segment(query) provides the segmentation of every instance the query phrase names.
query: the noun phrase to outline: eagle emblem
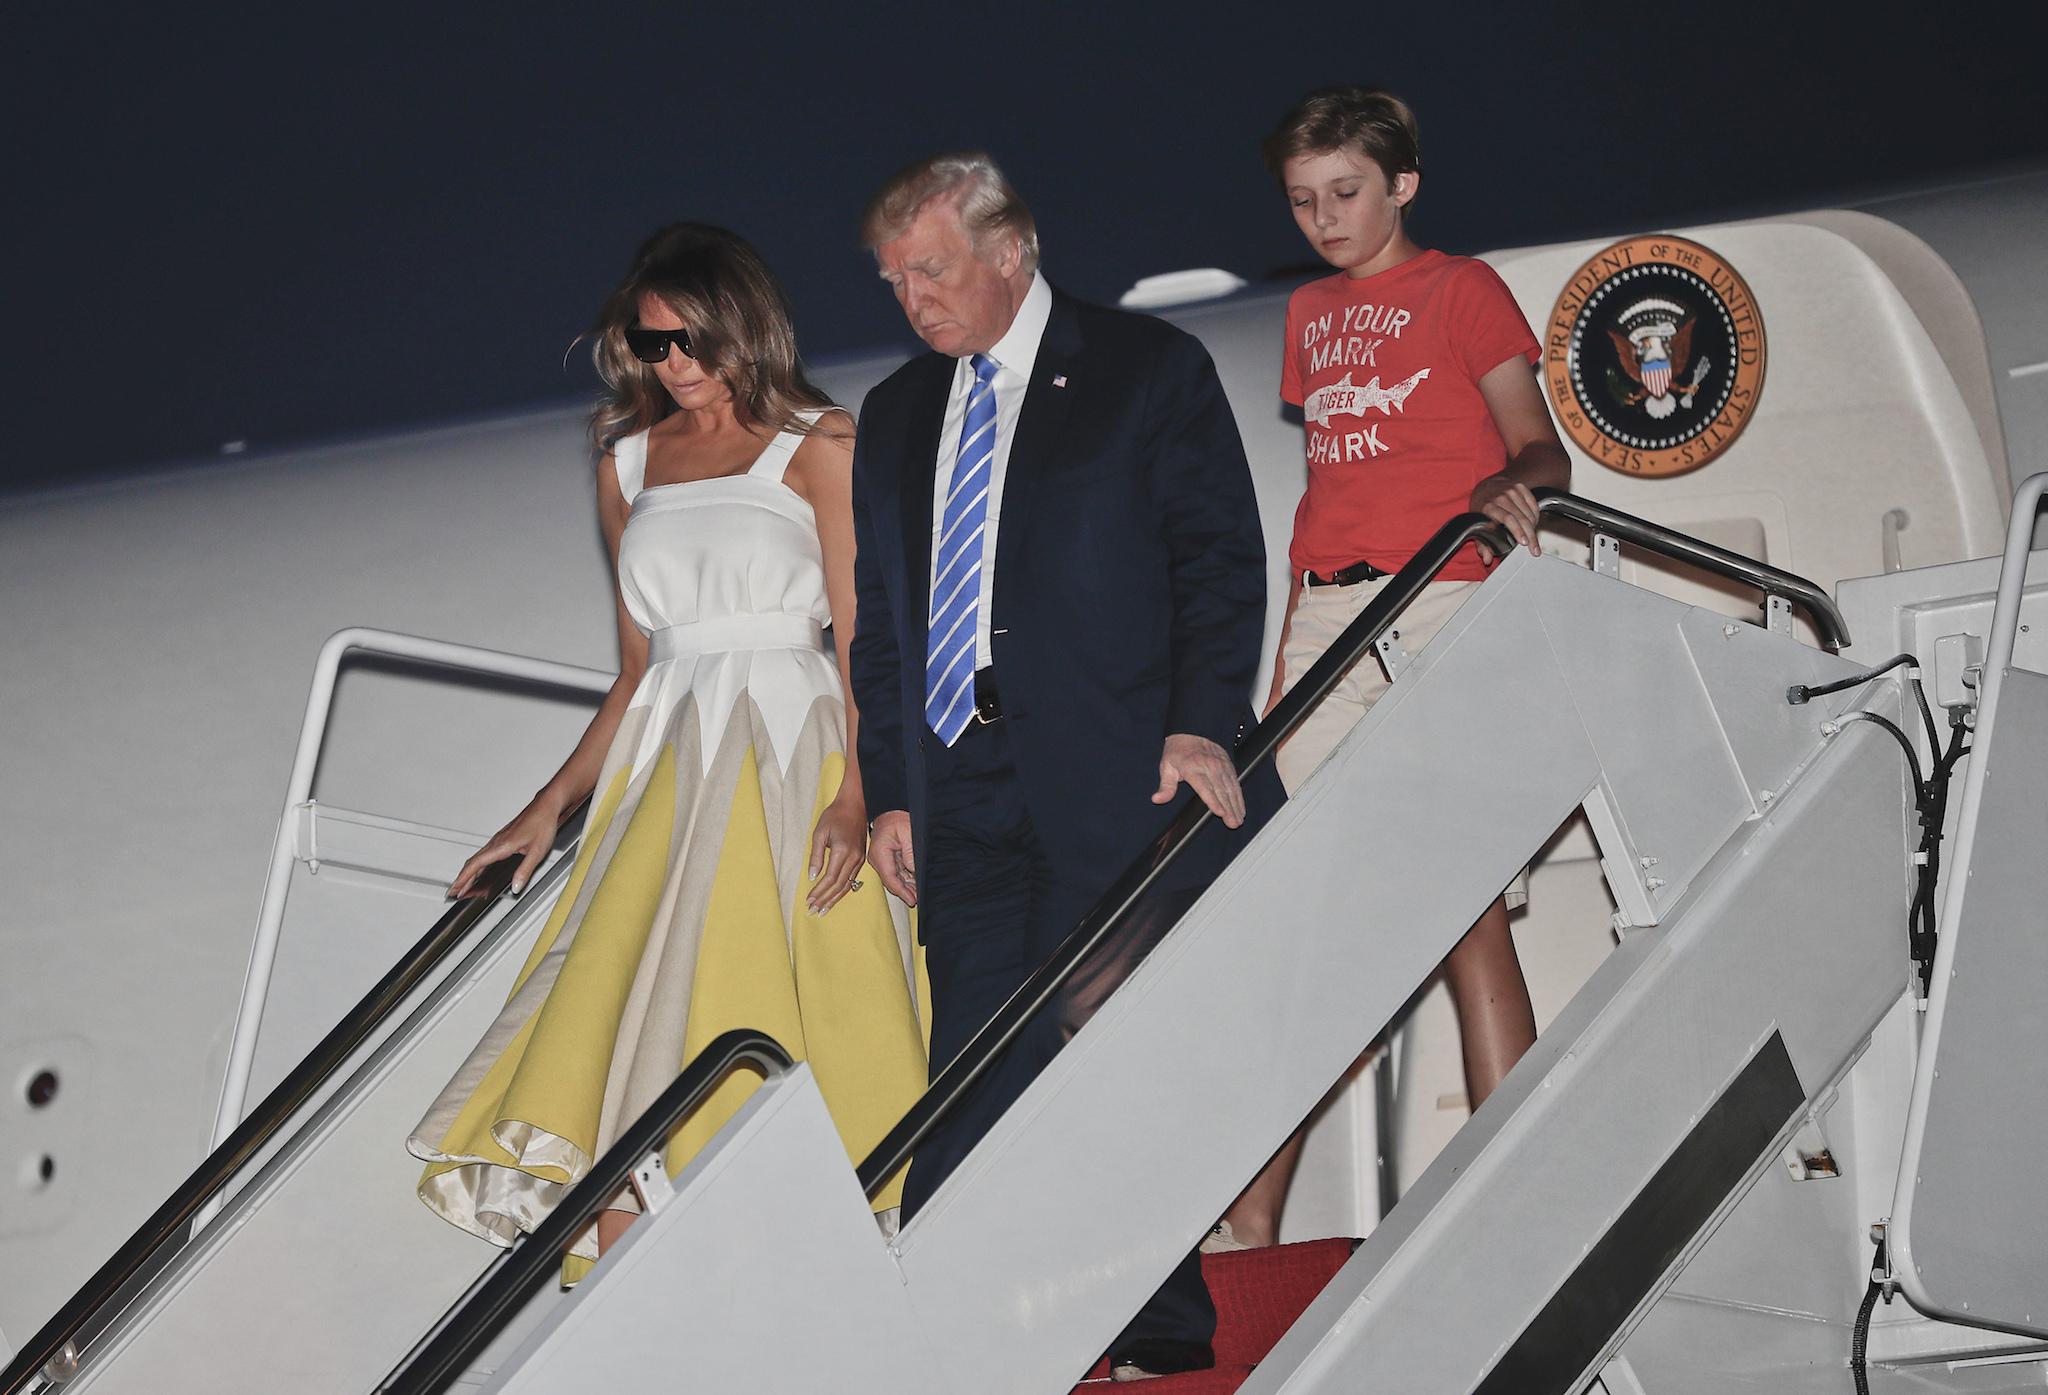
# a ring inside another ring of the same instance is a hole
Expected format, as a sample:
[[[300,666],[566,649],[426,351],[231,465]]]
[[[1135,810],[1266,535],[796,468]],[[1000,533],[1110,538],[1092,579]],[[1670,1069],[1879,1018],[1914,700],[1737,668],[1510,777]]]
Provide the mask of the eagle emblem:
[[[1620,314],[1617,324],[1608,329],[1622,372],[1609,367],[1606,380],[1610,392],[1623,407],[1642,406],[1652,419],[1663,420],[1682,407],[1688,409],[1711,371],[1711,359],[1702,354],[1687,377],[1695,317],[1675,302],[1654,297],[1634,304]]]
[[[1672,477],[1707,465],[1731,446],[1756,410],[1765,377],[1766,347],[1762,310],[1736,268],[1709,247],[1671,234],[1651,233],[1624,239],[1594,252],[1564,284],[1553,306],[1544,336],[1543,380],[1560,429],[1574,446],[1608,469],[1645,478]]]

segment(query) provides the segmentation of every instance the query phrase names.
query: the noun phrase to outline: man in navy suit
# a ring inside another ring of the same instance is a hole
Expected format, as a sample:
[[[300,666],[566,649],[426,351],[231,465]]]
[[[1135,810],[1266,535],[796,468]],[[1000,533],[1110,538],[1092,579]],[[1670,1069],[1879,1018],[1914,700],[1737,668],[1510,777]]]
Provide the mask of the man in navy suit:
[[[940,155],[900,173],[873,200],[861,231],[912,326],[930,348],[872,390],[862,408],[853,473],[859,613],[849,667],[860,716],[858,750],[873,826],[870,858],[888,888],[919,910],[932,987],[934,1071],[948,1062],[1161,829],[1183,783],[1232,830],[1245,824],[1246,803],[1229,752],[1252,721],[1248,698],[1264,630],[1264,551],[1253,487],[1238,432],[1210,358],[1197,340],[1160,320],[1081,304],[1052,289],[1037,270],[1038,242],[1029,211],[986,154]],[[1070,999],[1064,1019],[1035,1022],[913,1158],[904,1213],[922,1204],[1043,1066],[1077,1016]],[[1112,1349],[1120,1379],[1212,1365],[1213,1307],[1191,1254]],[[1141,937],[1157,938],[1247,832],[1216,831],[1169,875]]]

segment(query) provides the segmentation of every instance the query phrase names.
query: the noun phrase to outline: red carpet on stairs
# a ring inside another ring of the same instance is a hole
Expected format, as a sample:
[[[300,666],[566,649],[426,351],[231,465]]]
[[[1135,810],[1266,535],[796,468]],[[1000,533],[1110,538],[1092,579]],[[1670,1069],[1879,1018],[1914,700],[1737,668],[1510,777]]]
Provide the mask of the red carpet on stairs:
[[[1355,1241],[1337,1238],[1203,1256],[1203,1272],[1219,1313],[1214,1344],[1217,1361],[1215,1369],[1165,1377],[1137,1385],[1147,1395],[1231,1395],[1351,1255]],[[1105,1359],[1089,1372],[1088,1382],[1107,1382],[1108,1367]],[[1086,1384],[1076,1389],[1095,1395],[1106,1385]]]

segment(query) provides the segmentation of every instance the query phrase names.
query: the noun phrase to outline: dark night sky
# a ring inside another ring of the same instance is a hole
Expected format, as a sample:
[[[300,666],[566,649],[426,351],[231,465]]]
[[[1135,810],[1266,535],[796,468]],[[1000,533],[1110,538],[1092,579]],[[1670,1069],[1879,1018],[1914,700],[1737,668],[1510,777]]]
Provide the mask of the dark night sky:
[[[1080,295],[1110,300],[1141,274],[1215,264],[1255,279],[1301,263],[1306,251],[1256,161],[1255,141],[1302,89],[1330,81],[1380,80],[1407,94],[1422,114],[1426,180],[1414,228],[1425,244],[1474,250],[1811,204],[2048,154],[2048,120],[2020,3],[1951,11],[1931,6],[1527,4],[1477,6],[1058,4],[857,7],[670,2],[463,8],[274,7],[204,13],[182,6],[14,10],[5,23],[6,249],[3,488],[51,483],[214,453],[230,439],[257,449],[570,399],[588,390],[587,368],[560,360],[646,230],[680,216],[723,222],[754,238],[787,281],[811,358],[909,342],[851,231],[867,191],[898,165],[940,147],[986,144],[1036,207],[1052,277]]]

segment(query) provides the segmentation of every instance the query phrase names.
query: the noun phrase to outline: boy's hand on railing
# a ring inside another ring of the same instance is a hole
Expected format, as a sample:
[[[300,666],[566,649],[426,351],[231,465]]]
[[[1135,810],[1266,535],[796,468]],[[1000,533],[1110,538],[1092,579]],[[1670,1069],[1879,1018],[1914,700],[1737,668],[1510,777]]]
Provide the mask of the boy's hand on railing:
[[[1528,548],[1532,555],[1540,555],[1537,533],[1540,515],[1534,495],[1526,485],[1511,480],[1504,474],[1496,474],[1480,481],[1470,496],[1470,509],[1484,514],[1507,528],[1517,543]],[[1493,550],[1482,541],[1477,544],[1490,560]]]

